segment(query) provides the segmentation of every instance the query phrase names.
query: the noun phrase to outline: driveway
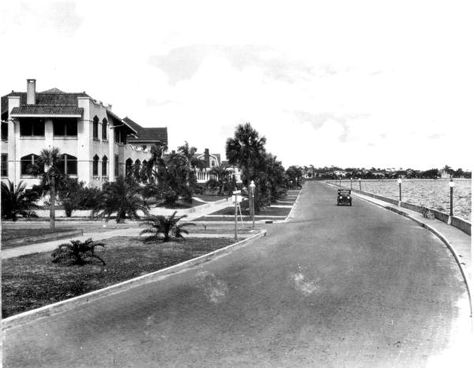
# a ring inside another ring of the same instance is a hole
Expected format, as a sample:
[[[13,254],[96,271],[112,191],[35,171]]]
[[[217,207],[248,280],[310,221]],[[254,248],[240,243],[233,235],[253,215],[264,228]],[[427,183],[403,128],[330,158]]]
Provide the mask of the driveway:
[[[309,182],[304,187],[290,222],[268,226],[268,236],[230,254],[159,281],[95,301],[84,307],[7,330],[4,342],[4,367],[414,367],[433,366],[450,352],[465,353],[453,346],[460,322],[467,320],[467,294],[458,268],[445,246],[429,232],[405,218],[355,198],[352,207],[336,207],[336,190],[315,182]]]

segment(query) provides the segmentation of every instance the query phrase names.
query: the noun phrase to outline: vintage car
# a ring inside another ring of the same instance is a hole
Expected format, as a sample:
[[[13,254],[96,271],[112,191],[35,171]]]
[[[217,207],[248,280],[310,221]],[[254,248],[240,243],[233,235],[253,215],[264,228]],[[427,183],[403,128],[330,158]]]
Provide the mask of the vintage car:
[[[352,206],[352,202],[351,191],[350,189],[338,189],[337,194],[337,205],[347,205]]]

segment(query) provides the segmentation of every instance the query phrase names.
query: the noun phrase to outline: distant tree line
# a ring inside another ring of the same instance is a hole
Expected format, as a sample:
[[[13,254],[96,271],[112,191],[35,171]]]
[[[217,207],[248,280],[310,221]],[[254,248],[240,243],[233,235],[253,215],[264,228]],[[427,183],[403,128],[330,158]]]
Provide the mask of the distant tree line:
[[[434,179],[440,178],[444,176],[456,178],[471,178],[472,173],[459,168],[456,171],[447,165],[440,169],[434,168],[426,170],[405,169],[393,170],[371,167],[370,169],[349,167],[343,168],[335,166],[314,168],[314,166],[304,166],[302,169],[305,178],[324,179],[348,179],[352,178],[373,179],[395,179],[400,177],[407,178]]]

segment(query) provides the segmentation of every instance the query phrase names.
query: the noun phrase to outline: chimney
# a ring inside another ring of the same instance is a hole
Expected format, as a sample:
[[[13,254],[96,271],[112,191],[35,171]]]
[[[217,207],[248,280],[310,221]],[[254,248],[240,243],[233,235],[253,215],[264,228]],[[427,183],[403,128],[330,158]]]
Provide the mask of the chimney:
[[[207,147],[204,152],[204,159],[206,167],[207,168],[211,167],[210,166],[210,159],[209,150]]]
[[[30,105],[34,105],[36,101],[36,80],[34,79],[27,79],[27,104]]]

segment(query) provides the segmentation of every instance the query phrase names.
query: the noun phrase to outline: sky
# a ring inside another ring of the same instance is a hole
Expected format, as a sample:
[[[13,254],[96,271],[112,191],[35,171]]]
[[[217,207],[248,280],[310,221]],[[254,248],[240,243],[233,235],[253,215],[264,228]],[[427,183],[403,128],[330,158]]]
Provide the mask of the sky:
[[[472,1],[336,1],[205,1],[0,1],[0,42],[2,46],[0,94],[26,90],[26,78],[36,78],[38,92],[55,87],[67,92],[85,91],[94,98],[112,105],[115,113],[122,117],[126,116],[146,127],[168,127],[169,148],[173,149],[187,141],[201,152],[206,148],[225,157],[225,142],[233,135],[237,125],[248,122],[267,140],[267,149],[286,165],[430,169],[448,166],[472,170],[474,153],[472,149],[474,112],[474,29]]]

